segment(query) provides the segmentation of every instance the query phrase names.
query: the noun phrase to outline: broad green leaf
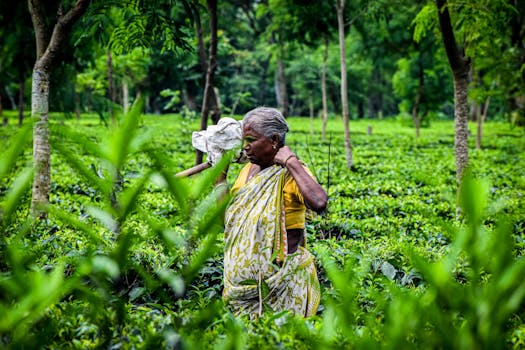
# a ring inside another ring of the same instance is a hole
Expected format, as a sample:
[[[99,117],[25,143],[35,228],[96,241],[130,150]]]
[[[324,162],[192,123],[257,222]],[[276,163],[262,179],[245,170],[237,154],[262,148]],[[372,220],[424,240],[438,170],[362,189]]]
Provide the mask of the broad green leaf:
[[[230,163],[233,156],[233,151],[227,151],[221,158],[219,162],[210,168],[197,175],[197,180],[192,183],[190,194],[191,198],[197,198],[208,189],[213,186],[216,180],[222,172],[226,170]]]
[[[204,238],[203,238],[195,252],[193,252],[189,262],[185,267],[183,274],[186,283],[190,283],[209,257],[217,250],[217,232],[213,232]]]
[[[143,175],[139,181],[135,183],[130,185],[127,189],[122,192],[119,197],[119,220],[122,221],[126,220],[131,211],[139,204],[138,198],[145,186],[150,177],[151,172],[148,172],[144,175]]]
[[[261,293],[263,300],[267,298],[268,297],[270,293],[270,289],[267,283],[263,278],[261,281]]]
[[[58,143],[54,146],[66,160],[70,164],[71,164],[76,171],[88,181],[90,185],[96,188],[101,191],[103,196],[108,197],[111,190],[111,182],[108,180],[101,179],[90,167],[86,165],[78,155],[79,154],[74,154],[61,143]]]
[[[11,143],[7,149],[2,152],[2,157],[0,157],[0,178],[4,176],[13,168],[16,161],[20,154],[22,154],[25,149],[25,144],[27,144],[30,139],[32,129],[30,124],[26,124],[15,136],[11,138]]]
[[[153,160],[155,169],[161,174],[167,186],[167,189],[176,200],[184,216],[188,216],[188,201],[190,189],[188,179],[181,179],[176,177],[172,171],[173,167],[169,159],[157,151],[153,150],[149,150],[148,153]]]
[[[13,214],[22,200],[24,195],[24,194],[31,185],[31,183],[33,176],[33,169],[26,168],[16,177],[3,202],[1,205],[2,211],[0,213],[4,224],[11,220]]]
[[[161,269],[157,273],[161,278],[164,281],[168,284],[175,293],[178,296],[182,296],[184,294],[186,286],[184,280],[181,276],[170,270],[165,269]]]
[[[111,213],[108,212],[100,208],[93,206],[87,206],[86,209],[87,213],[98,220],[109,230],[113,232],[117,232],[119,228],[119,224],[118,223]]]
[[[243,285],[258,285],[258,281],[253,279],[247,279],[242,281],[238,284]]]
[[[119,172],[123,165],[125,160],[131,151],[131,146],[135,139],[136,132],[141,115],[143,100],[138,99],[127,114],[123,116],[123,123],[115,131],[108,143],[108,157],[112,165],[114,166],[115,174]]]
[[[87,223],[80,220],[76,217],[71,214],[60,209],[55,206],[48,206],[47,210],[51,216],[55,217],[63,223],[71,226],[77,230],[84,233],[89,239],[94,248],[95,247],[103,243],[102,239]]]
[[[102,272],[114,279],[118,278],[120,275],[120,269],[118,264],[114,260],[107,256],[101,255],[97,255],[92,258],[92,267],[94,272]]]

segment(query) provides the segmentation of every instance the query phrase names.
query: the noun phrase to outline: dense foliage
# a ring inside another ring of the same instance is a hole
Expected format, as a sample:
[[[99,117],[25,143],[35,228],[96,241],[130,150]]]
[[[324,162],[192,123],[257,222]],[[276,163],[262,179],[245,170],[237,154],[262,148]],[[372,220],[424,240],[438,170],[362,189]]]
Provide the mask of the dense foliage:
[[[137,1],[96,1],[91,2],[89,10],[70,31],[61,46],[58,64],[51,77],[50,110],[63,112],[70,117],[86,111],[99,113],[101,118],[109,119],[108,112],[111,102],[124,108],[139,95],[145,96],[147,113],[171,113],[185,110],[200,111],[205,81],[197,37],[200,25],[205,55],[210,44],[209,15],[205,1],[173,0]],[[327,109],[334,114],[340,111],[340,64],[335,1],[275,0],[253,1],[227,0],[218,5],[217,64],[214,86],[218,89],[221,113],[244,113],[255,105],[278,106],[279,94],[286,93],[291,115],[318,114],[321,109],[321,66],[326,51]],[[453,117],[452,79],[437,22],[437,10],[434,1],[384,0],[356,0],[345,3],[346,58],[348,69],[350,115],[354,118],[388,116],[412,112],[415,104],[422,120],[439,112]],[[490,99],[488,119],[504,119],[519,123],[524,114],[522,105],[524,50],[523,44],[525,8],[522,2],[497,0],[448,0],[460,44],[472,62],[471,100],[479,105]],[[26,2],[16,2],[16,6],[3,2],[0,7],[0,102],[5,109],[30,108],[31,79],[34,62],[35,43],[34,32]],[[49,21],[54,21],[60,3],[67,11],[72,1],[44,1]],[[279,80],[284,82],[284,91],[275,88]],[[282,61],[282,73],[277,63]],[[170,97],[179,95],[176,102]]]
[[[222,303],[222,217],[228,198],[220,195],[214,181],[227,162],[190,179],[175,178],[174,174],[192,165],[191,132],[198,129],[198,122],[189,115],[142,116],[136,108],[121,119],[118,128],[107,128],[97,117],[84,115],[79,122],[54,117],[52,125],[52,190],[48,220],[35,222],[28,219],[31,177],[30,162],[31,157],[30,126],[1,128],[0,191],[1,206],[0,273],[0,343],[2,347],[83,348],[138,348],[155,346],[162,348],[297,348],[457,348],[468,349],[525,347],[524,303],[525,247],[524,132],[505,123],[488,122],[483,150],[471,150],[471,170],[457,199],[453,149],[453,124],[448,121],[435,121],[416,139],[404,120],[355,121],[352,125],[355,167],[349,171],[345,166],[340,119],[329,120],[327,141],[319,137],[321,121],[315,119],[312,134],[309,120],[290,117],[291,131],[287,142],[312,170],[331,197],[327,214],[311,218],[308,227],[308,246],[316,256],[323,293],[319,315],[305,320],[286,313],[268,314],[254,321],[233,317]],[[228,181],[230,185],[241,166],[234,164],[229,166]]]

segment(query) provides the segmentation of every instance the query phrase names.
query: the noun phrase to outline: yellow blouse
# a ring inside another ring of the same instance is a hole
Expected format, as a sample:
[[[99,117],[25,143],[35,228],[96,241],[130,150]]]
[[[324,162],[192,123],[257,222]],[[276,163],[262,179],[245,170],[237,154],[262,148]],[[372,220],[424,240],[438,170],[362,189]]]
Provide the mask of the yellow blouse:
[[[290,175],[290,179],[286,181],[283,191],[283,197],[285,209],[285,225],[286,229],[301,229],[305,227],[305,214],[306,208],[303,197],[298,188],[296,181]],[[246,183],[249,171],[252,164],[249,163],[243,167],[231,189],[231,194],[233,195]],[[304,169],[313,177],[313,176],[307,167],[303,165]]]

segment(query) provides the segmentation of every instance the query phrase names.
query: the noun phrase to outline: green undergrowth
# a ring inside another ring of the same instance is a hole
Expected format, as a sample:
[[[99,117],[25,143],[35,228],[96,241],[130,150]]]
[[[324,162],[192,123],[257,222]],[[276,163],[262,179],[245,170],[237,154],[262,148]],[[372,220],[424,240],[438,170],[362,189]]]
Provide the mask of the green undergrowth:
[[[317,315],[306,320],[285,312],[265,314],[255,321],[234,317],[222,302],[222,221],[228,198],[216,184],[216,178],[227,165],[229,154],[219,165],[187,180],[173,175],[193,165],[195,157],[190,134],[198,128],[198,121],[175,115],[140,115],[138,107],[120,119],[117,127],[107,127],[91,116],[79,120],[51,120],[52,169],[50,202],[47,219],[32,221],[29,215],[31,192],[31,125],[20,128],[12,124],[0,130],[3,155],[0,161],[1,238],[0,243],[0,346],[8,348],[101,348],[239,349],[442,348],[483,349],[525,347],[524,302],[525,181],[523,176],[525,139],[523,131],[502,123],[486,123],[482,150],[476,150],[471,139],[470,168],[458,196],[455,172],[453,122],[434,122],[416,138],[414,130],[392,119],[351,121],[354,168],[347,169],[343,146],[342,120],[330,119],[325,141],[319,133],[310,134],[310,121],[305,118],[289,118],[291,130],[286,142],[309,167],[329,194],[328,212],[311,218],[307,225],[307,247],[314,253],[322,289],[322,301]],[[242,165],[230,164],[227,180],[231,186]],[[321,130],[321,121],[315,120],[314,130]]]

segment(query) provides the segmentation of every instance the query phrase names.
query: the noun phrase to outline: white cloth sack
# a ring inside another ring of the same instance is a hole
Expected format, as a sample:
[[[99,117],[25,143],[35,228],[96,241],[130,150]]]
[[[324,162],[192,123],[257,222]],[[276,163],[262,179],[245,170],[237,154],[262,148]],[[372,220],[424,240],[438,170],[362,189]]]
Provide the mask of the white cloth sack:
[[[192,133],[192,143],[193,147],[207,154],[207,161],[215,165],[221,158],[224,152],[232,149],[239,148],[239,153],[233,161],[241,163],[245,162],[246,158],[241,148],[242,142],[242,122],[241,122],[229,117],[222,117],[216,125],[211,125],[205,130]]]

